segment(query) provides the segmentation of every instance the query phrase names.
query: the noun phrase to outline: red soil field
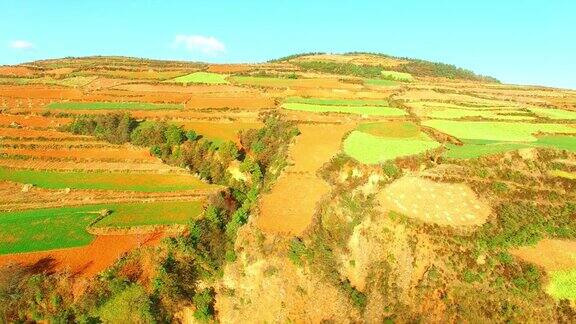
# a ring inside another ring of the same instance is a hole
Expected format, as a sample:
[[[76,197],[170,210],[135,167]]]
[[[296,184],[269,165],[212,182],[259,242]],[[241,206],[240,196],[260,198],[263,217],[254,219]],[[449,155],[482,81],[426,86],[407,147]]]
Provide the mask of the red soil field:
[[[53,130],[34,130],[28,129],[6,128],[0,128],[0,136],[16,138],[39,138],[62,139],[76,139],[80,140],[90,137],[78,135],[73,135],[69,133],[61,132]]]
[[[29,127],[37,127],[41,128],[54,127],[58,127],[67,124],[72,120],[69,118],[54,118],[35,115],[16,115],[0,114],[0,126],[8,126],[13,123],[16,123],[22,126]]]
[[[133,92],[166,92],[189,93],[199,94],[214,93],[219,93],[230,96],[236,93],[257,93],[258,91],[254,89],[238,87],[239,86],[225,85],[188,85],[184,86],[179,84],[171,83],[154,84],[140,83],[134,84],[127,84],[114,87],[117,90],[125,90]]]
[[[79,89],[63,88],[39,85],[24,85],[20,86],[12,85],[0,85],[0,97],[20,98],[31,99],[50,99],[61,100],[68,99],[73,100],[82,98],[82,93]]]
[[[73,276],[88,277],[93,276],[104,270],[110,266],[124,254],[140,246],[148,246],[156,244],[163,238],[164,234],[160,232],[155,233],[134,235],[116,235],[96,236],[93,242],[88,245],[83,247],[28,253],[5,255],[0,255],[0,266],[11,264],[19,264],[23,266],[28,267],[35,273],[49,273],[69,271]]]

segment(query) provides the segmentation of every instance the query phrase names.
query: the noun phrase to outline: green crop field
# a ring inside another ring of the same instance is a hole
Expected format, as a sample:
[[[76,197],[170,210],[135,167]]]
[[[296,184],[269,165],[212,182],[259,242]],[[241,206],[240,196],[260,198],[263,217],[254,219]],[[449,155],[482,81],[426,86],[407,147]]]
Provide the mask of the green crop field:
[[[292,97],[287,99],[283,102],[288,103],[299,103],[313,105],[323,105],[346,106],[388,106],[389,104],[387,100],[373,99],[334,99],[314,98],[310,98]]]
[[[449,149],[442,155],[449,158],[464,159],[469,159],[516,150],[519,149],[533,147],[551,148],[576,152],[576,136],[543,136],[545,137],[540,137],[534,142],[506,142],[478,140],[464,140],[464,145],[447,144],[445,148]]]
[[[89,244],[94,238],[84,229],[99,217],[98,211],[103,208],[99,206],[68,207],[7,212],[0,212],[0,254],[19,253],[81,246]]]
[[[284,109],[301,111],[312,112],[331,112],[355,114],[367,115],[382,116],[405,116],[406,112],[401,109],[388,107],[374,106],[346,106],[324,105],[318,105],[299,103],[287,103],[282,105]]]
[[[418,115],[432,118],[447,119],[457,119],[469,117],[479,117],[487,119],[516,120],[534,120],[535,117],[528,115],[524,112],[516,111],[505,111],[483,110],[454,109],[453,109],[448,108],[444,109],[432,109],[420,110],[415,113]]]
[[[413,76],[411,75],[412,74],[393,71],[382,71],[381,74],[382,74],[382,78],[395,81],[405,81],[409,82],[414,80]]]
[[[365,123],[359,125],[356,130],[376,136],[383,137],[409,138],[410,137],[415,138],[420,136],[420,129],[418,125],[414,123],[410,122],[400,121],[393,121],[389,122],[385,122]]]
[[[386,138],[372,135],[358,131],[353,131],[344,141],[344,152],[353,158],[365,164],[375,164],[400,157],[419,154],[431,149],[437,148],[441,145],[429,138],[419,139]]]
[[[576,128],[569,125],[559,124],[518,123],[504,122],[471,122],[459,121],[437,120],[427,120],[421,124],[428,126],[455,137],[462,139],[480,139],[498,141],[525,142],[538,141],[534,134],[539,132],[546,133],[576,133]]]
[[[228,82],[226,79],[227,76],[222,74],[205,72],[195,72],[190,74],[178,77],[166,82],[174,82],[186,84],[192,83],[199,84],[227,84]]]
[[[557,299],[563,299],[576,300],[576,269],[570,269],[572,270],[556,271],[550,272],[551,278],[550,282],[547,288],[548,293],[552,296]]]
[[[529,110],[538,115],[546,118],[562,120],[564,119],[568,120],[572,120],[576,119],[576,112],[572,111],[569,111],[561,109],[547,108],[542,108],[533,107],[529,108]]]
[[[146,192],[166,192],[183,190],[204,189],[213,187],[190,175],[170,174],[123,173],[93,172],[72,172],[29,170],[19,170],[4,168],[0,168],[0,180],[4,180],[35,185],[42,188],[53,189],[63,189],[67,188],[76,189],[91,189]]]
[[[128,102],[55,102],[47,105],[45,108],[57,110],[179,110],[184,109],[184,104],[168,104],[150,103]]]
[[[398,85],[398,82],[392,80],[378,79],[365,79],[364,82],[365,85],[376,86],[394,86]]]
[[[159,201],[161,202],[138,203],[132,203],[112,204],[106,207],[112,213],[95,224],[95,227],[115,227],[115,228],[136,226],[149,225],[187,224],[191,219],[196,218],[201,214],[203,210],[201,201]]]

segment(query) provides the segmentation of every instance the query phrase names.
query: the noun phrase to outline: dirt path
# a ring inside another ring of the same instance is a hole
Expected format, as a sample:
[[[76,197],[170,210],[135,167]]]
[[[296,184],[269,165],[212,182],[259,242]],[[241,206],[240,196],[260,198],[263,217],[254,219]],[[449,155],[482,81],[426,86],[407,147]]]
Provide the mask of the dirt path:
[[[65,271],[69,271],[73,276],[88,277],[93,276],[110,266],[124,254],[140,246],[152,245],[158,243],[165,235],[161,232],[136,235],[115,235],[97,236],[93,242],[88,245],[83,247],[17,254],[5,255],[0,255],[0,266],[16,263],[29,268],[33,273],[51,273]]]
[[[340,150],[342,139],[345,134],[354,128],[355,124],[323,124],[321,125],[298,125],[301,133],[297,138],[295,143],[290,149],[289,154],[293,164],[287,168],[274,185],[271,192],[263,195],[260,205],[260,214],[256,221],[259,228],[268,233],[297,235],[301,233],[310,225],[315,211],[316,203],[330,190],[330,186],[315,175],[318,169]]]

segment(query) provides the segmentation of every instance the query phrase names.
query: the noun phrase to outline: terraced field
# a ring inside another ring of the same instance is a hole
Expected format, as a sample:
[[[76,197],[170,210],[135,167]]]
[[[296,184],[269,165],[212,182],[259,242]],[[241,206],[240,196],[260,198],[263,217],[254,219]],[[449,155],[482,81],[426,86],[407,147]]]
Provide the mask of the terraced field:
[[[158,258],[177,259],[185,255],[190,259],[161,263],[164,268],[201,263],[201,275],[215,272],[217,302],[208,307],[255,310],[269,304],[254,303],[255,290],[265,289],[298,295],[303,306],[309,304],[311,296],[325,296],[323,286],[332,290],[332,299],[350,307],[333,307],[335,322],[361,322],[360,314],[380,314],[377,321],[425,321],[424,312],[434,322],[454,322],[454,303],[470,292],[495,308],[510,309],[511,322],[526,320],[513,313],[527,303],[542,302],[552,312],[550,300],[575,299],[573,253],[574,243],[573,218],[567,217],[559,224],[552,222],[574,198],[576,135],[576,91],[500,84],[451,68],[457,76],[449,79],[441,73],[449,67],[371,54],[313,54],[258,64],[214,64],[136,60],[125,58],[74,58],[33,62],[23,66],[0,68],[0,266],[15,262],[26,267],[48,263],[42,271],[70,271],[77,276],[94,276],[139,247],[157,245],[166,236],[186,237],[162,245]],[[418,318],[388,317],[397,305],[379,295],[374,282],[407,293],[396,299],[419,305],[405,313]],[[293,305],[280,297],[270,302],[277,316]],[[534,263],[547,273],[535,282],[526,273]],[[229,322],[260,321],[248,310],[246,317],[224,317]],[[125,123],[97,119],[116,114],[127,115]],[[269,321],[300,321],[292,315],[271,317]],[[518,210],[505,214],[509,204],[529,206]],[[135,281],[153,278],[148,268]],[[302,321],[327,319],[312,313]],[[509,292],[510,304],[497,299]],[[538,244],[521,247],[522,239]],[[144,267],[158,269],[162,267],[144,262]],[[542,217],[535,225],[525,219]],[[451,316],[433,318],[436,311]],[[195,285],[193,297],[196,304],[199,293]],[[180,273],[197,274],[186,267]]]

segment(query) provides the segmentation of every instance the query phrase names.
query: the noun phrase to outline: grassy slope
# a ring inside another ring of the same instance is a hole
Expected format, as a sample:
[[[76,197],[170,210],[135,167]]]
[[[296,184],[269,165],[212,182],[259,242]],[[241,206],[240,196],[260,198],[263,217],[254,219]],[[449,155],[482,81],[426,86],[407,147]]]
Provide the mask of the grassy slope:
[[[91,189],[128,191],[151,192],[167,192],[171,191],[201,189],[210,188],[211,186],[190,175],[166,174],[150,174],[126,173],[70,172],[27,170],[17,170],[5,168],[0,168],[0,180],[5,180],[23,183],[28,183],[33,184],[39,187],[50,189],[63,189],[67,188],[76,189]]]

